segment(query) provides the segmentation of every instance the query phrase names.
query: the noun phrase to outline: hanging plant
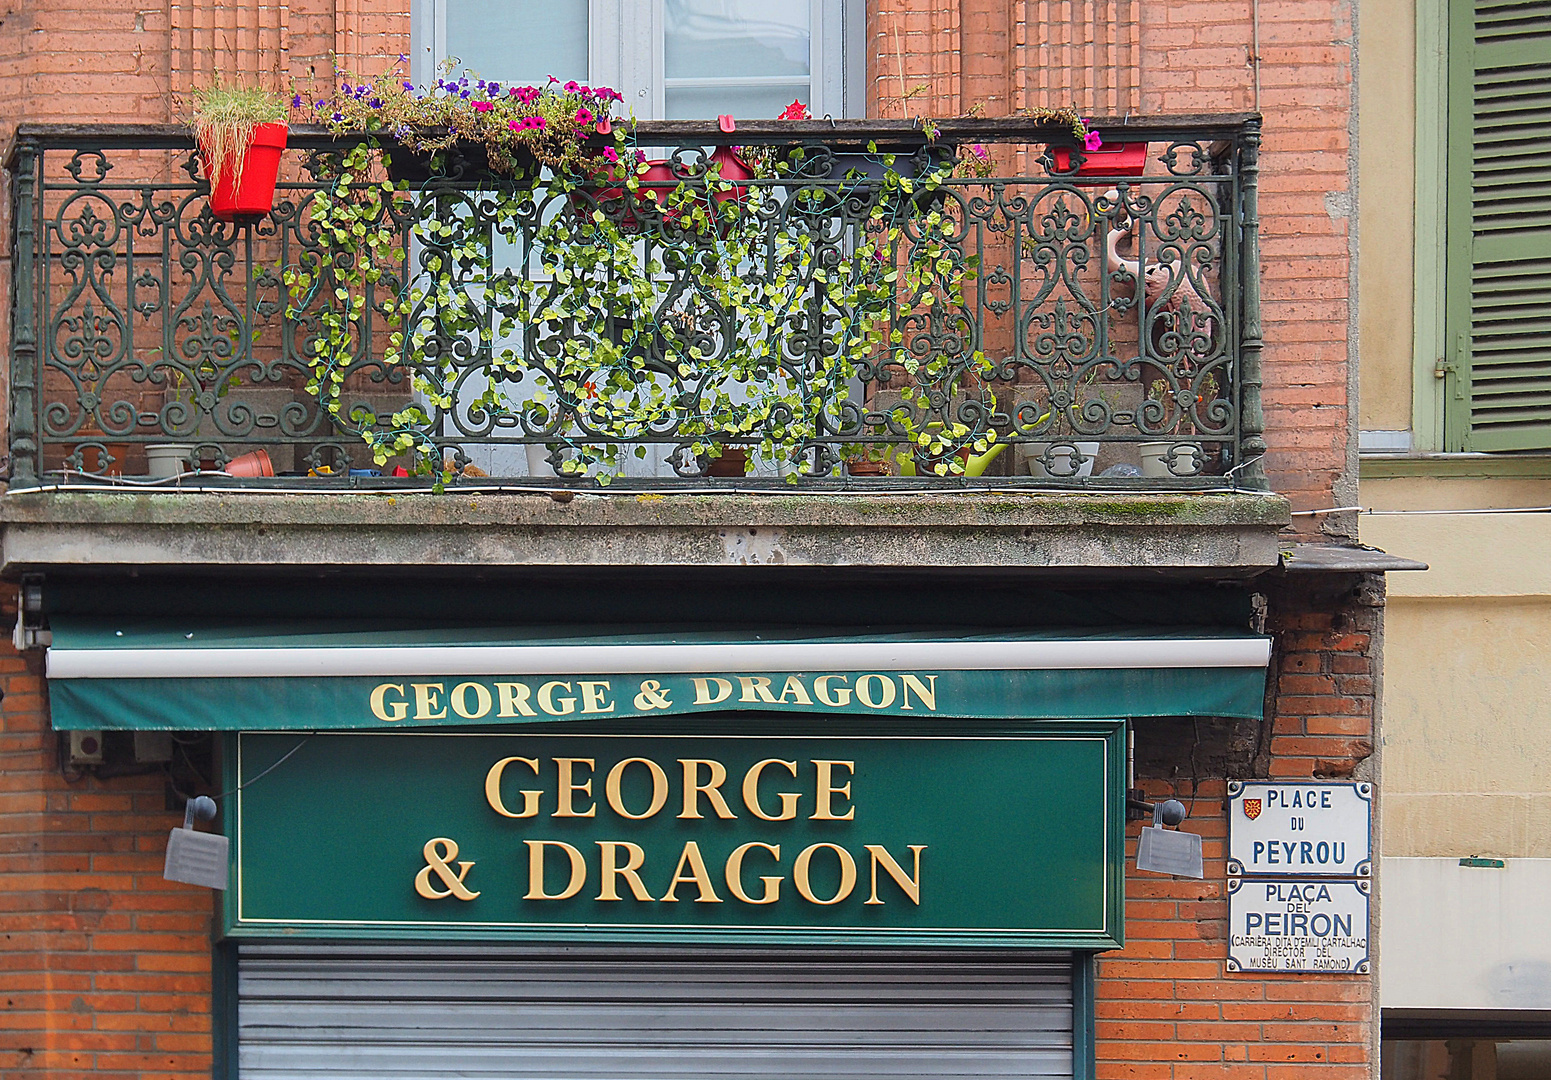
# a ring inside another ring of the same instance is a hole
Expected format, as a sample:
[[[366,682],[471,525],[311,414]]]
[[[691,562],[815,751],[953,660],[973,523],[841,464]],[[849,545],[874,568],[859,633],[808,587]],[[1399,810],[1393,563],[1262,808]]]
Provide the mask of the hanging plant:
[[[514,427],[526,438],[564,448],[560,471],[608,481],[622,470],[624,453],[646,456],[646,442],[674,442],[687,464],[732,442],[810,474],[824,474],[840,460],[831,444],[837,434],[912,442],[938,473],[963,472],[955,450],[971,443],[980,451],[995,434],[921,419],[972,370],[990,370],[978,350],[915,356],[901,328],[934,320],[972,344],[962,291],[977,263],[952,243],[941,211],[922,213],[914,196],[940,185],[947,171],[912,179],[889,170],[866,205],[849,209],[851,247],[837,242],[834,209],[779,208],[771,187],[750,187],[742,203],[715,160],[679,164],[685,180],[669,191],[642,192],[645,167],[622,133],[576,173],[553,167],[543,180],[481,188],[474,213],[446,214],[433,193],[413,194],[379,177],[370,143],[351,148],[309,209],[319,248],[309,263],[285,268],[293,318],[305,315],[316,327],[307,345],[313,375],[308,387],[343,426],[360,434],[378,463],[409,453],[424,471],[441,471],[442,451],[433,438],[453,411]],[[376,308],[388,322],[382,366],[409,374],[420,399],[389,417],[346,411],[344,390],[361,344],[368,285],[382,285],[403,272],[405,232],[417,245],[414,275]],[[905,379],[901,404],[879,419],[849,400],[851,382],[887,367]],[[533,266],[499,265],[490,236],[535,252]],[[468,391],[470,349],[485,386],[476,397]],[[602,185],[624,192],[619,200],[599,200]]]
[[[611,108],[623,98],[613,89],[551,79],[542,86],[508,84],[467,73],[455,75],[459,60],[451,57],[440,66],[434,85],[418,87],[397,69],[369,79],[342,74],[335,93],[310,101],[297,94],[293,106],[310,110],[335,133],[391,136],[412,155],[423,157],[465,146],[478,147],[484,159],[476,163],[503,177],[537,177],[535,164],[574,175],[587,168],[594,156],[585,141],[601,128],[608,129]]]

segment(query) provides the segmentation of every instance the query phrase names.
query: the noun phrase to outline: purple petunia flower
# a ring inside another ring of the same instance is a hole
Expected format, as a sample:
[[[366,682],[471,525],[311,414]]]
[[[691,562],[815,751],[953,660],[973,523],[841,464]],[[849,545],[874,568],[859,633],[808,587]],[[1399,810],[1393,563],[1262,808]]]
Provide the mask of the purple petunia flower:
[[[402,83],[403,89],[413,91],[415,87],[413,82],[406,80]]]
[[[303,100],[300,94],[293,95],[291,106],[294,109],[299,109],[303,108]]]
[[[374,109],[381,109],[383,106],[383,101],[379,98],[372,98],[367,103],[370,108]]]

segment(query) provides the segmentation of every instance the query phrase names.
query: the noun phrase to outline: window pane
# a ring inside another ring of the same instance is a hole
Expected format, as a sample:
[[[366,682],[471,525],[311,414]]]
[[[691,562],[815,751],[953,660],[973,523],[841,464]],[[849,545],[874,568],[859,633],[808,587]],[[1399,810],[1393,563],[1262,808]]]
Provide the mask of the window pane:
[[[681,78],[792,75],[807,75],[810,71],[809,0],[665,0],[665,75],[670,79]]]
[[[728,86],[684,88],[668,88],[665,95],[666,119],[709,119],[727,114],[739,119],[774,119],[795,99],[808,103],[811,99],[809,84],[804,80],[790,85]]]
[[[588,0],[524,0],[519,5],[506,0],[446,0],[447,55],[458,58],[462,67],[488,78],[505,82],[540,83],[552,74],[562,80],[588,80]]]

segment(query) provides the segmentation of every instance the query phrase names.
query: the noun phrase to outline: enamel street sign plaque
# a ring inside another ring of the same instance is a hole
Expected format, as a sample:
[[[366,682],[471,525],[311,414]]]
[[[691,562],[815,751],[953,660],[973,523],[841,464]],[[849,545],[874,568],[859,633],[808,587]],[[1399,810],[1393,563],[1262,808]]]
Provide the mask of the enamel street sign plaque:
[[[1371,872],[1370,840],[1372,784],[1364,782],[1345,783],[1230,781],[1228,876],[1367,877]]]
[[[1368,973],[1370,881],[1229,879],[1230,921],[1228,971],[1274,971],[1332,973]]]

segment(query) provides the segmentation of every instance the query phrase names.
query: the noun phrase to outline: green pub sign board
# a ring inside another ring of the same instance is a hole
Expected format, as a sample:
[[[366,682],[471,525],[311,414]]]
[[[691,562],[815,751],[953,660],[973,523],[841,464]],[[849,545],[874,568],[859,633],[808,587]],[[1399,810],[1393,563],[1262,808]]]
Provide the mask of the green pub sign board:
[[[1026,945],[1104,949],[1122,944],[1123,721],[1090,721],[951,731],[817,723],[759,732],[710,719],[702,730],[662,733],[580,730],[292,734],[241,733],[228,742],[227,775],[234,787],[225,826],[232,839],[233,874],[225,902],[227,933],[236,936],[428,937],[689,943]]]

